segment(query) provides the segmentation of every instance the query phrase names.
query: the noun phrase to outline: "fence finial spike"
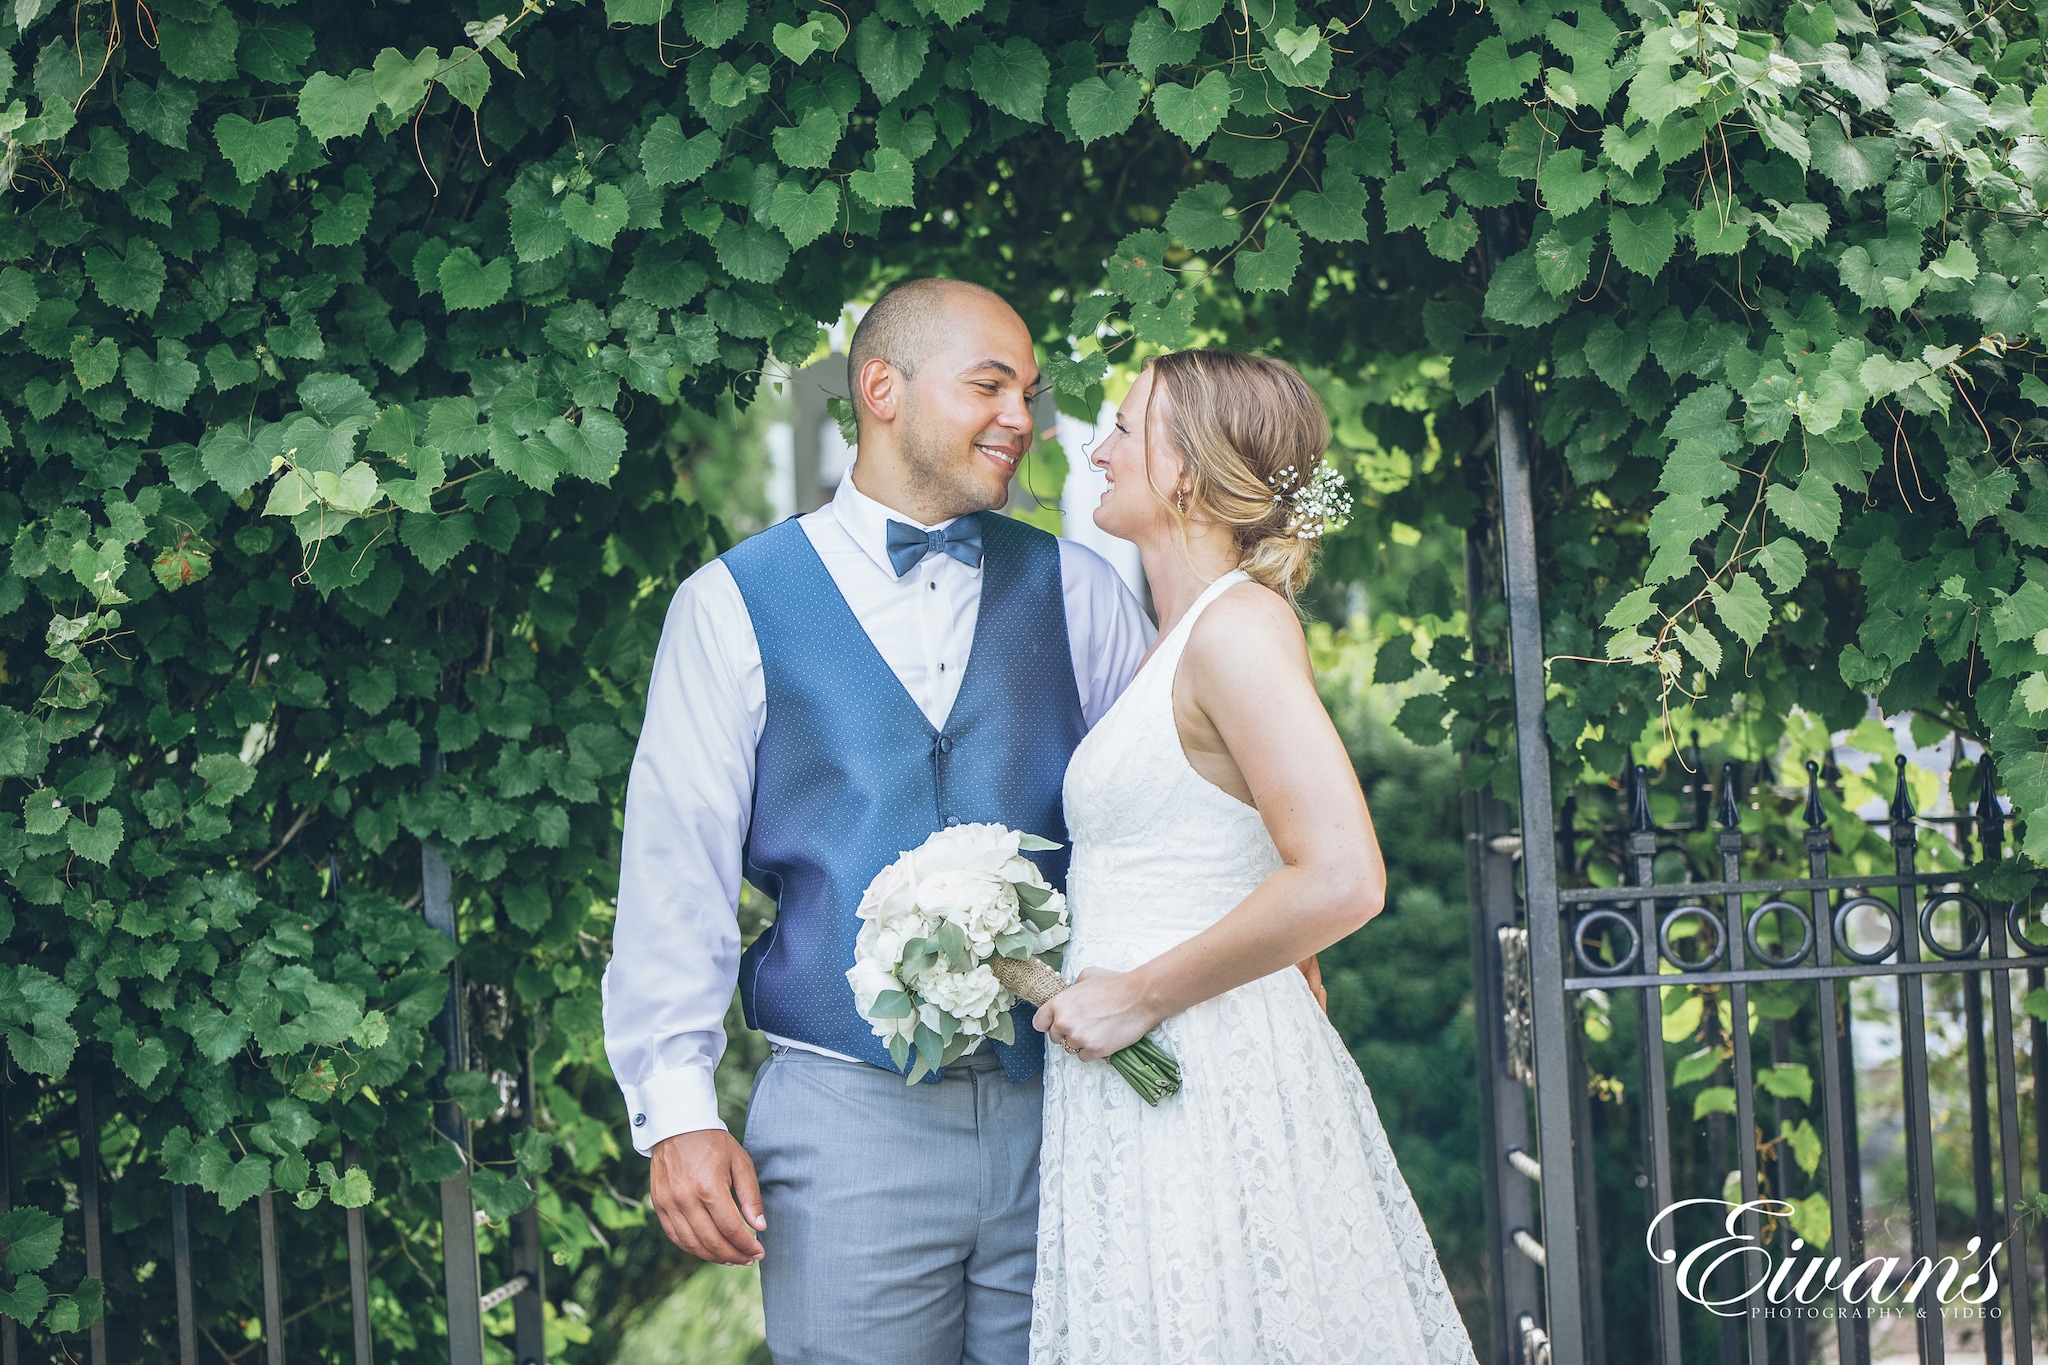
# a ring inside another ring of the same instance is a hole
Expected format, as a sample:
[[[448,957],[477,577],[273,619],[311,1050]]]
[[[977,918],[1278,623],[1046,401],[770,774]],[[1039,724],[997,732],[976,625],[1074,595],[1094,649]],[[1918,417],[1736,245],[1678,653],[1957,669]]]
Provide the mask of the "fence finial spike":
[[[1635,764],[1630,771],[1633,778],[1630,809],[1630,833],[1648,833],[1654,829],[1650,808],[1647,769],[1643,764]]]
[[[1725,762],[1722,766],[1722,777],[1720,793],[1719,822],[1724,829],[1733,829],[1739,827],[1740,811],[1736,787],[1736,765],[1732,762]]]
[[[1819,764],[1809,759],[1805,764],[1808,777],[1805,817],[1808,830],[1818,830],[1824,828],[1825,824],[1824,810],[1820,799]]]
[[[1907,759],[1903,754],[1894,759],[1897,775],[1894,794],[1889,809],[1889,815],[1895,826],[1912,820],[1917,813],[1909,792],[1906,777]]]
[[[2004,830],[2003,812],[1996,793],[1996,782],[1991,757],[1987,752],[1979,759],[1979,798],[1977,810],[1978,835],[1985,860],[1995,860],[2001,856]]]

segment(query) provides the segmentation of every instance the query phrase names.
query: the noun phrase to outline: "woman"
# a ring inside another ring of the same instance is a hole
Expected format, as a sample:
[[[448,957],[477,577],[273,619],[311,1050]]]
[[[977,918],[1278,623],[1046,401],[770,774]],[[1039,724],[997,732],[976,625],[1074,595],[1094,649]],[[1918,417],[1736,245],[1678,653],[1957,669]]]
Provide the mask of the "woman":
[[[1471,1365],[1473,1354],[1418,1211],[1399,1173],[1364,1081],[1295,964],[1362,926],[1383,904],[1385,872],[1361,789],[1317,694],[1292,595],[1304,582],[1333,491],[1319,471],[1329,432],[1318,399],[1293,370],[1271,359],[1214,350],[1163,355],[1146,367],[1093,458],[1111,482],[1094,515],[1101,528],[1138,544],[1162,629],[1134,681],[1074,753],[1063,793],[1074,854],[1068,884],[1076,935],[1065,962],[1079,973],[1034,1019],[1058,1050],[1049,1050],[1032,1365],[1364,1365]],[[1100,1059],[1156,1028],[1184,1071],[1182,1091],[1152,1110]]]

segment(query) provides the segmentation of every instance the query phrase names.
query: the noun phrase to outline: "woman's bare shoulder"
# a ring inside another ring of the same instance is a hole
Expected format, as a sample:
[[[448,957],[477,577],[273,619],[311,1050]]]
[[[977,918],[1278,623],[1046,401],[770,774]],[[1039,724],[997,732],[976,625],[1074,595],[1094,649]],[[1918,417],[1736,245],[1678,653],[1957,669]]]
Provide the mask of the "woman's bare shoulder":
[[[1283,596],[1260,584],[1247,581],[1228,588],[1211,603],[1195,623],[1188,640],[1187,655],[1203,676],[1227,683],[1257,683],[1271,678],[1307,676],[1308,656],[1301,623],[1292,605]]]

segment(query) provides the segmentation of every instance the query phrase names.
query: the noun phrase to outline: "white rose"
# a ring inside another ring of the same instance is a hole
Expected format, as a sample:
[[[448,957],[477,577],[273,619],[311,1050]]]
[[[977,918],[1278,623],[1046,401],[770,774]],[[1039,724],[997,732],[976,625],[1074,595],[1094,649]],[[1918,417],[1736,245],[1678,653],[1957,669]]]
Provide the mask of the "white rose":
[[[864,892],[856,914],[864,920],[889,920],[914,912],[916,905],[916,879],[910,855],[901,857],[877,874]]]
[[[1018,903],[1014,886],[990,873],[947,870],[926,875],[917,883],[917,903],[921,909],[957,924],[973,939],[986,939],[994,926],[1006,924],[1018,915]]]
[[[995,1002],[1003,987],[985,964],[964,973],[948,973],[936,975],[925,982],[922,989],[928,1003],[962,1021],[984,1017]]]
[[[912,856],[920,879],[942,871],[966,871],[994,875],[1017,855],[1019,834],[999,824],[971,823],[936,831]]]

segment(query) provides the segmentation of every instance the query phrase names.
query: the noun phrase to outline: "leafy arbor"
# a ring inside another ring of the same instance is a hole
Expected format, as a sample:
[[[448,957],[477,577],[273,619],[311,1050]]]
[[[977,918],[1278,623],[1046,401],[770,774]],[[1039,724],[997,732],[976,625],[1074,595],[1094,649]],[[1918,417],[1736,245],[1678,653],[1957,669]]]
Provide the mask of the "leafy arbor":
[[[1536,386],[1555,750],[1565,785],[1654,750],[1666,709],[1688,710],[1737,755],[1767,751],[1792,708],[1853,724],[1868,692],[1986,741],[2023,822],[2027,869],[2048,857],[2048,499],[2034,334],[2043,300],[2044,101],[2036,16],[2005,3],[1700,5],[1499,0],[1480,13],[1393,0],[1354,12],[1288,0],[886,1],[853,9],[698,0],[375,9],[249,0],[17,0],[0,12],[0,157],[14,186],[0,224],[0,457],[5,459],[0,766],[21,806],[0,828],[7,901],[0,1002],[18,1071],[60,1078],[92,1047],[118,1078],[107,1160],[136,1181],[160,1171],[236,1205],[272,1183],[306,1205],[379,1199],[396,1251],[434,1239],[427,1183],[460,1159],[428,1125],[445,945],[417,922],[418,840],[433,841],[456,873],[482,1076],[534,1052],[545,1122],[518,1147],[482,1148],[478,1198],[500,1219],[539,1190],[557,1263],[573,1266],[633,1218],[608,1183],[617,1117],[596,1040],[618,798],[666,590],[722,543],[663,453],[670,412],[755,393],[767,360],[802,361],[844,303],[891,274],[945,270],[1001,288],[1041,336],[1060,399],[1092,415],[1108,365],[1203,339],[1273,347],[1314,369],[1365,507],[1330,555],[1336,577],[1367,575],[1382,542],[1488,520],[1484,391],[1509,372]],[[1469,656],[1443,576],[1409,591],[1448,687],[1403,712],[1411,736],[1452,738],[1484,781],[1508,743],[1505,677]],[[10,1313],[61,1332],[97,1310],[72,1261],[28,1210],[9,1224]],[[117,1332],[158,1333],[170,1288],[116,1267]],[[405,1308],[426,1291],[392,1275],[381,1300],[396,1354],[432,1352]],[[125,1246],[158,1256],[168,1231],[139,1201]],[[316,1302],[335,1267],[306,1258],[286,1296]],[[1382,652],[1383,679],[1424,664],[1404,641]],[[477,1116],[501,1103],[481,1077],[456,1095]],[[368,1186],[339,1166],[343,1139],[361,1144]]]

